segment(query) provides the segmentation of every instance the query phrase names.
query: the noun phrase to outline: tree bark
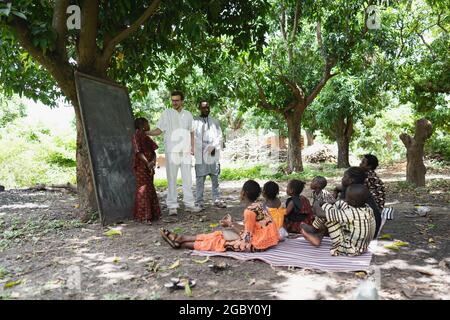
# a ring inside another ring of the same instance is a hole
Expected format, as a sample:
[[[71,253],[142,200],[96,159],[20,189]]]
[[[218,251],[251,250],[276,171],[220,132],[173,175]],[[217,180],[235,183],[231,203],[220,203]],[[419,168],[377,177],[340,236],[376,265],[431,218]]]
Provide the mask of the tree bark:
[[[404,133],[399,136],[405,146],[407,150],[407,160],[406,181],[411,183],[419,187],[421,186],[425,186],[425,182],[426,168],[423,162],[424,150],[424,145],[426,140],[431,136],[432,132],[432,126],[431,122],[423,118],[416,121],[415,130],[415,136],[413,137],[409,136],[408,134]]]
[[[301,154],[301,125],[302,109],[304,109],[297,105],[293,112],[285,112],[284,116],[287,122],[288,128],[288,140],[289,138],[288,147],[288,173],[297,172],[303,172],[303,166]]]
[[[349,160],[349,145],[353,131],[353,124],[352,117],[340,117],[337,123],[336,128],[336,139],[338,147],[338,151],[337,168],[346,168],[350,167]]]
[[[98,211],[98,206],[95,194],[94,183],[91,170],[87,144],[84,133],[81,117],[81,113],[77,96],[74,77],[72,76],[65,79],[55,79],[65,95],[71,103],[74,108],[75,113],[77,138],[76,139],[76,162],[77,166],[76,170],[77,176],[77,187],[79,203],[80,207],[79,208],[83,218],[87,216],[90,212]]]
[[[312,146],[314,143],[314,137],[313,132],[309,131],[311,130],[306,130],[307,144],[307,146]]]
[[[340,168],[346,168],[350,167],[349,160],[349,140],[345,135],[343,136],[336,136],[338,148],[338,152],[337,167]]]

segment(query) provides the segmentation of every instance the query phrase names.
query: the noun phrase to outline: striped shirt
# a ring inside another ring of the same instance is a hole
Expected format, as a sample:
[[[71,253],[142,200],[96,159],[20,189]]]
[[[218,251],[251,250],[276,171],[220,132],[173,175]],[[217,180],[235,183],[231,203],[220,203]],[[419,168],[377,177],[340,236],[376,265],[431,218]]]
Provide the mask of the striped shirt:
[[[372,209],[368,206],[358,208],[348,205],[345,201],[339,200],[334,205],[328,204],[324,204],[321,208],[325,211],[328,230],[333,243],[333,247],[331,250],[331,255],[359,255],[366,252],[371,240],[373,239],[375,232],[375,221]]]

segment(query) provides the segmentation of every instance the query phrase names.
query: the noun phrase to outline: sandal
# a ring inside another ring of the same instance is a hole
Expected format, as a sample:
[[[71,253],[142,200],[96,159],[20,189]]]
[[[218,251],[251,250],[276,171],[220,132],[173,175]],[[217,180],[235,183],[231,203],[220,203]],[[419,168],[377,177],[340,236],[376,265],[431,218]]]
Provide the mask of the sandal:
[[[163,239],[174,249],[176,249],[180,248],[180,244],[174,240],[170,239],[169,236],[171,233],[169,230],[162,228],[160,229],[160,233]]]

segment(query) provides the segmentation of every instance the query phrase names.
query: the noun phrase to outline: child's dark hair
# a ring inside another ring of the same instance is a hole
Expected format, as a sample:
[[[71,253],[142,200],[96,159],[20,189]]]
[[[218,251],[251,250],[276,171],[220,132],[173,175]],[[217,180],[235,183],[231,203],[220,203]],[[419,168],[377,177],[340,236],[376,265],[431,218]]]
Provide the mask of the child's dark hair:
[[[351,200],[356,207],[363,207],[367,201],[367,200],[369,196],[369,190],[366,185],[362,184],[352,184],[347,188],[346,193],[347,197]]]
[[[363,158],[367,159],[367,163],[371,170],[375,170],[378,166],[379,165],[379,161],[378,161],[377,157],[371,154],[367,154],[363,156],[365,157]]]
[[[305,184],[303,181],[295,179],[291,180],[290,180],[287,187],[291,189],[293,194],[297,196],[300,195],[304,188]]]
[[[148,122],[148,120],[147,119],[143,117],[138,117],[140,118],[136,118],[134,122],[135,129],[141,129],[144,125],[144,124]]]
[[[279,193],[279,185],[273,181],[269,181],[264,184],[263,189],[264,194],[269,200],[273,200],[276,199],[276,198]]]
[[[327,181],[325,177],[321,176],[317,176],[313,178],[313,181],[315,181],[319,184],[322,189],[324,189],[327,185]]]
[[[252,201],[256,201],[260,195],[261,193],[261,188],[259,184],[255,181],[253,180],[249,180],[245,182],[242,188],[243,192],[244,191],[247,198]]]
[[[362,168],[358,167],[350,167],[345,171],[352,180],[353,182],[353,184],[364,184],[367,177],[367,175],[365,171]]]

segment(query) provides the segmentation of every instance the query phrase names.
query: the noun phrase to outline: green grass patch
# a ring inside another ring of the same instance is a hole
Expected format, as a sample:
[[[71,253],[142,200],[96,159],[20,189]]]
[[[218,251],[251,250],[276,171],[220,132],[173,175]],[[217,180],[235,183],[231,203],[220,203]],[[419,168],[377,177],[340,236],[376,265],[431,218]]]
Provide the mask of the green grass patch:
[[[168,183],[166,179],[155,179],[154,182],[154,186],[157,188],[166,188],[168,187]],[[177,186],[182,186],[182,181],[181,179],[177,179]]]
[[[266,179],[284,181],[294,179],[309,180],[316,176],[324,176],[328,178],[337,177],[341,177],[345,169],[339,169],[333,164],[324,164],[320,166],[312,166],[304,165],[304,171],[299,173],[286,174],[282,171],[285,165],[257,165],[252,167],[242,168],[224,168],[221,170],[220,179],[223,181],[230,181],[248,179]]]
[[[0,231],[0,252],[4,251],[12,242],[19,242],[25,239],[31,239],[34,237],[38,237],[43,236],[49,233],[59,233],[64,230],[83,227],[85,225],[78,220],[63,220],[59,219],[49,220],[44,220],[40,219],[36,220],[23,222],[17,219],[12,219],[7,226],[6,223],[1,225]]]

